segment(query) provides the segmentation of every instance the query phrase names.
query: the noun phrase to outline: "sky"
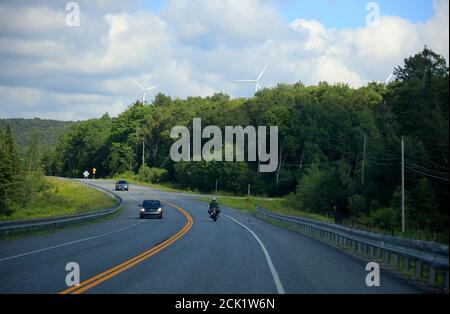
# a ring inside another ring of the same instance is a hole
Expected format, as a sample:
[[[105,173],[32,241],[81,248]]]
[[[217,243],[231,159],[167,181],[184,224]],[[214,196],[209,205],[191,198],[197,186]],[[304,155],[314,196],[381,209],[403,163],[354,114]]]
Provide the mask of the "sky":
[[[161,92],[172,97],[207,96],[221,91],[235,97],[252,97],[255,91],[255,83],[234,82],[240,79],[256,79],[264,67],[268,65],[260,81],[263,87],[273,87],[280,83],[294,83],[300,81],[307,85],[314,85],[321,81],[344,83],[356,88],[373,81],[384,81],[404,59],[418,52],[426,45],[449,60],[449,0],[380,0],[376,1],[354,0],[140,0],[82,0],[78,1],[24,0],[2,0],[0,4],[0,118],[43,118],[65,120],[79,120],[100,117],[106,112],[115,117],[134,101],[142,98],[142,92],[133,79],[145,86],[164,84],[146,93],[150,102],[156,93]],[[74,2],[79,8],[79,26],[75,17]]]

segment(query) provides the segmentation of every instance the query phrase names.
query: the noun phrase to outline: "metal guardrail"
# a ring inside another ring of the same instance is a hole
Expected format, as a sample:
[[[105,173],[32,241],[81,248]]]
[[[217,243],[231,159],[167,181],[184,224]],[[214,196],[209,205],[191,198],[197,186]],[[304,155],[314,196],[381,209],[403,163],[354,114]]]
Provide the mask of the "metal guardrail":
[[[408,239],[389,235],[364,231],[330,223],[321,222],[310,219],[277,214],[271,212],[262,208],[258,207],[255,214],[259,218],[271,222],[283,225],[293,230],[307,235],[320,240],[348,250],[355,254],[371,259],[380,261],[386,266],[391,266],[400,271],[411,276],[414,279],[421,281],[425,279],[429,286],[436,287],[447,290],[449,289],[449,247],[438,243]]]
[[[85,181],[80,181],[83,183],[110,196],[119,202],[112,208],[79,214],[62,216],[58,217],[44,218],[31,219],[0,222],[0,235],[4,234],[13,233],[26,230],[34,230],[43,229],[51,227],[57,227],[69,224],[73,224],[92,220],[106,216],[117,212],[124,202],[121,197],[102,187],[96,186]],[[71,180],[65,178],[60,179]]]

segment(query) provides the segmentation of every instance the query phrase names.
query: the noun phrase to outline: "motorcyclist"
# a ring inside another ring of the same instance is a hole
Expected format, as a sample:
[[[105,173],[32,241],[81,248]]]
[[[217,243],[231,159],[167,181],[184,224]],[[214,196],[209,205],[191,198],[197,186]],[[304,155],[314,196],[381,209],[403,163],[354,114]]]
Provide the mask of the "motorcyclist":
[[[220,212],[220,208],[218,203],[216,199],[216,197],[213,197],[210,202],[208,212],[210,215],[212,211],[211,210],[215,208],[217,209],[217,214],[221,213]]]

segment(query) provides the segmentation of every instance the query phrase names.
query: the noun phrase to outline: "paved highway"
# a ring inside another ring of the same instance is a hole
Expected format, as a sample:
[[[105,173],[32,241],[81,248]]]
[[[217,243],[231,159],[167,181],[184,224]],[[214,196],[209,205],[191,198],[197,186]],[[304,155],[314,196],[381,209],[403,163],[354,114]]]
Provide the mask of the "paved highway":
[[[245,212],[223,207],[221,216],[215,224],[207,214],[207,204],[190,195],[159,191],[131,184],[129,192],[118,192],[124,200],[124,209],[112,219],[19,239],[0,241],[0,293],[221,293],[419,293],[423,292],[404,281],[382,271],[380,287],[367,287],[365,283],[365,264],[344,252],[302,235],[264,222]],[[166,203],[164,219],[139,219],[138,205],[143,199],[158,198]],[[69,261],[80,264],[81,282],[80,287],[68,288],[64,280],[68,272],[64,269]],[[113,190],[113,182],[98,180],[96,184]]]

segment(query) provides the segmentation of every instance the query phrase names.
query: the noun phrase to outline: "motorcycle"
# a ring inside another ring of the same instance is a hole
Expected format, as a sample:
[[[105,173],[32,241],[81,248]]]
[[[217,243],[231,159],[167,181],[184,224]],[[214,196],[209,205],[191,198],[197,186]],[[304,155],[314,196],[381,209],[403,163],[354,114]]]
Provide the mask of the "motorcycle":
[[[209,208],[208,213],[209,211],[210,217],[214,220],[212,221],[216,222],[218,217],[219,217],[219,209],[218,207],[216,208]]]

